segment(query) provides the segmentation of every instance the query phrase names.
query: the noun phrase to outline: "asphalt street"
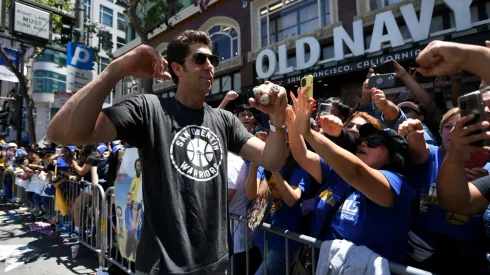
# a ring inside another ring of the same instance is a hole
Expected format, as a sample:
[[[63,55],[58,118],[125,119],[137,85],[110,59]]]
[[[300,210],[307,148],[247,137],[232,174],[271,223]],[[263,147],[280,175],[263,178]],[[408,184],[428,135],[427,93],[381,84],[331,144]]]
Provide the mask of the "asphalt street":
[[[29,225],[35,221],[25,208],[15,209],[10,205],[0,204],[0,274],[23,275],[83,274],[91,274],[95,272],[98,267],[97,257],[94,252],[86,250],[80,245],[79,253],[76,259],[71,260],[71,246],[62,243],[59,237],[46,235],[38,232],[29,232]]]

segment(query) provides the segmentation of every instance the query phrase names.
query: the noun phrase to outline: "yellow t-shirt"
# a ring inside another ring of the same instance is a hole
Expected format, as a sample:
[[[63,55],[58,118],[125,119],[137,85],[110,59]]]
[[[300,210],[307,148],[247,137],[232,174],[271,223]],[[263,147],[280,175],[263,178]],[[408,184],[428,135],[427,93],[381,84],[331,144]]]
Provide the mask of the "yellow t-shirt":
[[[131,183],[130,190],[131,196],[133,201],[137,201],[137,198],[139,187],[141,183],[141,177],[139,177],[135,176],[132,181]]]

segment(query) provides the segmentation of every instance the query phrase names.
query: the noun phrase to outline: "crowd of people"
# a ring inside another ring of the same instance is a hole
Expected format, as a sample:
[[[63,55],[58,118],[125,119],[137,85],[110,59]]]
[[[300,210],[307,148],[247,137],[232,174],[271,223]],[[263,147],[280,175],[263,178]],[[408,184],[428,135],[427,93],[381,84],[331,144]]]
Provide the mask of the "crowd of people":
[[[48,138],[59,144],[83,144],[120,139],[138,148],[144,182],[142,186],[145,218],[136,258],[136,274],[225,274],[229,266],[228,259],[231,253],[235,273],[245,272],[246,252],[251,254],[250,269],[257,274],[286,274],[285,270],[298,265],[304,255],[300,243],[291,242],[286,246],[283,238],[273,234],[256,234],[251,248],[245,243],[246,223],[234,224],[228,229],[228,213],[245,215],[249,202],[265,192],[273,199],[265,221],[280,228],[307,235],[326,241],[340,239],[362,246],[388,260],[439,273],[483,274],[487,272],[487,237],[490,219],[485,213],[490,201],[490,177],[487,168],[489,148],[473,142],[489,140],[490,94],[483,90],[480,94],[485,103],[484,121],[468,125],[472,117],[461,117],[459,108],[447,108],[441,89],[447,75],[452,83],[454,104],[463,93],[461,82],[462,71],[467,71],[482,78],[481,89],[485,88],[490,79],[486,66],[490,60],[490,48],[437,41],[430,43],[417,58],[418,68],[405,69],[392,59],[394,72],[408,90],[395,98],[386,95],[382,90],[368,87],[368,81],[362,84],[359,105],[350,109],[339,97],[321,101],[305,97],[309,89],[300,89],[287,95],[285,89],[267,81],[259,87],[259,96],[249,99],[250,105],[239,105],[234,113],[222,109],[239,94],[230,91],[219,108],[212,108],[203,101],[209,91],[219,59],[211,53],[209,37],[201,31],[185,31],[168,44],[166,61],[150,47],[142,45],[112,62],[100,76],[74,95],[53,119],[48,130]],[[104,110],[101,104],[114,85],[125,75],[171,79],[178,85],[175,97],[162,99],[154,95],[138,95]],[[417,73],[434,77],[435,92],[431,95],[417,82]],[[88,154],[72,167],[78,173],[86,172],[85,165],[93,165]],[[234,237],[230,251],[228,244],[230,230]],[[331,105],[328,111],[323,111],[322,104]],[[270,97],[267,102],[258,99],[265,95]],[[372,67],[367,78],[377,71]],[[320,262],[323,254],[316,253]],[[286,261],[286,247],[290,258]],[[85,123],[74,123],[82,119]]]

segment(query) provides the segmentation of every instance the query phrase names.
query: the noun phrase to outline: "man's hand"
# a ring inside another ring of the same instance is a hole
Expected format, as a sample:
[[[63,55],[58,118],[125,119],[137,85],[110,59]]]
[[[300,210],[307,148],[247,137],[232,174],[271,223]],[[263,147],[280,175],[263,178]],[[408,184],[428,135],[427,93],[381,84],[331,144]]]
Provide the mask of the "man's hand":
[[[168,63],[155,49],[147,45],[140,45],[134,49],[114,61],[118,64],[121,71],[125,76],[130,75],[136,78],[161,78],[169,80],[171,79],[171,76],[167,70]]]
[[[250,98],[249,102],[251,106],[269,115],[269,117],[271,124],[277,127],[281,127],[285,125],[285,113],[287,105],[287,99],[286,90],[282,87],[271,82],[267,81],[265,83],[259,86],[254,88],[254,98]],[[264,98],[267,100],[264,101],[260,98]]]
[[[325,134],[326,134],[333,137],[339,137],[341,134],[343,128],[343,124],[341,120],[337,116],[331,115],[320,116],[320,125]]]
[[[388,101],[383,91],[375,88],[372,88],[371,91],[371,99],[374,104],[375,104],[376,108],[382,111],[388,106]]]
[[[466,62],[468,55],[467,51],[465,50],[468,46],[463,44],[441,41],[433,41],[419,54],[416,60],[420,67],[416,70],[425,76],[440,76],[454,73],[460,70],[465,70]]]
[[[473,134],[470,133],[487,129],[490,125],[489,122],[485,121],[470,125],[466,126],[464,125],[474,118],[474,114],[461,118],[455,125],[451,134],[451,144],[448,156],[453,159],[463,162],[467,160],[472,153],[477,152],[486,152],[490,151],[490,147],[483,147],[472,145],[473,142],[481,141],[490,139],[490,132],[484,131],[483,133]]]
[[[312,113],[315,109],[314,106],[317,102],[313,99],[307,99],[305,95],[309,88],[309,87],[303,90],[299,86],[298,90],[298,97],[296,98],[292,92],[290,93],[293,103],[293,107],[295,115],[295,128],[300,134],[304,136],[310,133],[311,128],[310,125],[310,118]]]
[[[237,99],[239,96],[239,94],[232,90],[231,90],[225,95],[225,99],[229,101],[231,101]]]
[[[417,75],[416,77],[417,69],[414,67],[409,67],[409,73],[408,71],[409,76],[413,78],[415,80],[417,80]]]
[[[476,167],[471,169],[465,168],[465,170],[466,178],[470,181],[472,181],[485,176],[489,175],[489,172],[485,169],[478,167]]]
[[[396,60],[392,59],[385,62],[386,63],[390,62],[393,63],[394,71],[395,74],[397,78],[402,78],[408,75],[407,71],[396,61]]]
[[[402,123],[399,127],[398,129],[398,133],[402,136],[408,136],[409,140],[411,138],[423,138],[424,134],[424,129],[422,124],[420,120],[414,119],[408,119]]]

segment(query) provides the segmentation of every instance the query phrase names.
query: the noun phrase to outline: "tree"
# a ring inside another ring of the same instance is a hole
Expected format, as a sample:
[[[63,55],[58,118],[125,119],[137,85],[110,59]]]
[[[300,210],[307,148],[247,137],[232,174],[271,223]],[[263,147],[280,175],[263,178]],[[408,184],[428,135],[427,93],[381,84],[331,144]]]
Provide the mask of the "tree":
[[[33,114],[35,110],[35,106],[32,94],[28,92],[27,85],[28,81],[21,71],[21,68],[17,68],[11,61],[1,46],[0,48],[0,55],[3,59],[7,61],[8,67],[17,77],[19,82],[19,93],[25,101],[26,111],[26,122],[27,130],[29,137],[29,141],[32,143],[37,142],[35,130],[35,119]],[[51,7],[58,8],[68,12],[71,11],[71,5],[70,1],[56,0],[36,0],[34,1]],[[62,24],[61,21],[61,16],[53,14],[52,19],[53,33],[60,32]],[[28,59],[36,56],[42,52],[43,48],[34,46],[33,56],[28,57]],[[10,0],[8,0],[5,8],[7,13],[10,8]],[[25,58],[24,53],[19,58]],[[22,131],[22,129],[17,129],[17,131]]]
[[[129,0],[129,2],[117,1],[118,4],[126,8],[125,13],[129,18],[131,24],[140,38],[142,44],[149,44],[149,39],[148,35],[152,33],[152,31],[162,24],[165,24],[168,28],[173,29],[173,27],[169,22],[170,18],[178,13],[183,6],[178,0],[170,0],[166,1],[158,0]],[[148,93],[152,93],[152,79],[148,79],[143,82],[143,86]],[[138,16],[138,8],[140,7],[141,11]]]

